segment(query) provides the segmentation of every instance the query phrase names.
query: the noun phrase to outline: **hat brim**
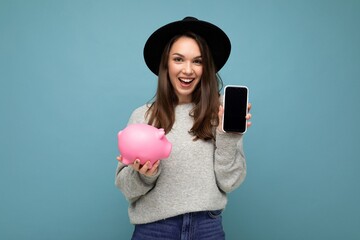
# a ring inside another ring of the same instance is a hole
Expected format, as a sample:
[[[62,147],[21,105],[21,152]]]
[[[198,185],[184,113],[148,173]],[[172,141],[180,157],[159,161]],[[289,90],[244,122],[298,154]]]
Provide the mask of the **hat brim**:
[[[182,20],[173,22],[163,26],[157,30],[150,36],[145,44],[143,53],[144,55],[145,62],[149,69],[156,75],[158,75],[160,60],[161,62],[161,56],[166,45],[174,36],[187,32],[192,32],[201,36],[207,43],[211,52],[217,72],[224,66],[229,57],[231,50],[231,44],[227,34],[218,27],[208,22],[199,20],[191,17],[187,17]]]

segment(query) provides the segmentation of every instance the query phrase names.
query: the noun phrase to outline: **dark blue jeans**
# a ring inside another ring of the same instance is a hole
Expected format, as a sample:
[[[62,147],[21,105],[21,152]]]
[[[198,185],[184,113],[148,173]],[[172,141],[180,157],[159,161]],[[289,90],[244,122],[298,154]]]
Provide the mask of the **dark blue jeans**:
[[[225,240],[225,234],[222,225],[222,221],[221,210],[214,211],[209,211],[188,213],[152,223],[135,225],[135,229],[133,235],[132,240],[203,240]]]

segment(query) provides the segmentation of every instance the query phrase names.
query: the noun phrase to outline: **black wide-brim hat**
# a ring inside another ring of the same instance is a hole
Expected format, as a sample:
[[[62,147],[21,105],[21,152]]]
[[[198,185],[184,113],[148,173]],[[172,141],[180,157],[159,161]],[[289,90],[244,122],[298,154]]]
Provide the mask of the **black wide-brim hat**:
[[[212,55],[217,72],[224,66],[229,57],[231,50],[231,44],[229,39],[225,32],[215,25],[208,22],[199,20],[193,17],[186,17],[182,20],[173,22],[163,26],[157,30],[150,36],[145,44],[143,53],[145,61],[149,69],[156,75],[158,75],[159,67],[161,59],[161,56],[166,45],[174,36],[188,32],[192,32],[204,38],[208,45]]]

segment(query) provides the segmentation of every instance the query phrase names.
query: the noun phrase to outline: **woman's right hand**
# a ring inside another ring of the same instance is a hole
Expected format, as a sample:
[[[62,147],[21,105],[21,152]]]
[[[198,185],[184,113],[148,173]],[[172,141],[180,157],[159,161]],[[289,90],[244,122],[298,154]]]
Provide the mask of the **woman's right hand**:
[[[137,159],[132,163],[134,164],[129,164],[133,169],[141,174],[145,175],[146,176],[152,176],[156,174],[158,170],[158,167],[160,163],[160,160],[159,160],[153,164],[153,165],[150,169],[150,161],[147,162],[143,165],[140,164],[140,160],[138,159]],[[117,160],[120,162],[122,162],[122,157],[121,155],[117,157]]]

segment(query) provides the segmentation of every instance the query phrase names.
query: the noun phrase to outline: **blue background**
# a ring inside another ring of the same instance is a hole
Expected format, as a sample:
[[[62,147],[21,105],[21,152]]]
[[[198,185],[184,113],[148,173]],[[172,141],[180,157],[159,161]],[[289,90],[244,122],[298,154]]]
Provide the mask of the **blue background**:
[[[142,55],[143,46],[148,36],[157,28],[167,23],[191,15],[217,24],[228,34],[232,42],[232,51],[229,61],[220,73],[225,84],[244,84],[250,88],[250,100],[253,105],[253,125],[246,134],[245,145],[249,175],[243,185],[229,196],[229,203],[224,215],[224,225],[228,239],[292,239],[360,239],[360,146],[360,108],[360,0],[253,1],[248,0],[234,1],[201,0],[197,1],[112,1],[70,0],[56,1],[0,0],[0,228],[0,239],[129,239],[133,228],[127,217],[127,202],[114,185],[114,177],[117,160],[116,133],[125,126],[132,110],[150,100],[155,92],[156,78],[145,66]]]

